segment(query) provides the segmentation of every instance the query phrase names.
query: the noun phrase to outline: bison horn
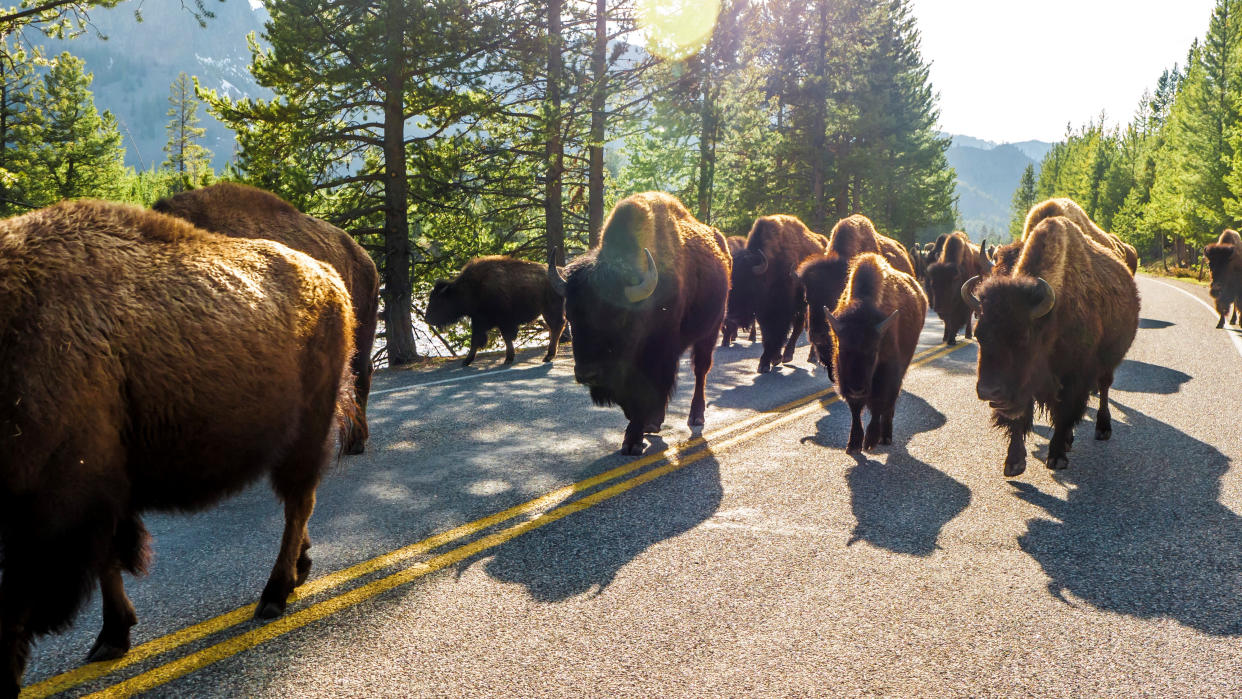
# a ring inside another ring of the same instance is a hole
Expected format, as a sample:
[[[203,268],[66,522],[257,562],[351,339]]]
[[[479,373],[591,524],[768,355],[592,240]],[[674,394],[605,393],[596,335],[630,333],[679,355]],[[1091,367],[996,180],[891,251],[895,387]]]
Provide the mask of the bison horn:
[[[988,253],[986,247],[981,247],[980,259],[981,267],[983,268],[984,274],[990,274],[995,265],[994,260]]]
[[[882,335],[885,331],[893,322],[897,317],[901,309],[896,309],[883,321],[876,326],[876,330],[878,334]]]
[[[1048,314],[1054,306],[1056,301],[1056,295],[1052,286],[1041,277],[1038,280],[1042,293],[1042,301],[1032,310],[1030,315],[1031,319],[1038,319]]]
[[[963,301],[977,314],[982,314],[981,304],[978,298],[973,294],[973,285],[980,280],[981,276],[975,276],[965,282],[962,286],[960,291]]]
[[[767,272],[769,261],[765,254],[761,251],[756,251],[756,253],[762,261],[752,267],[752,272],[756,275],[761,275]]]
[[[841,334],[841,329],[839,325],[839,321],[832,314],[827,307],[824,308],[825,314],[825,318],[834,333],[840,336]]]
[[[564,297],[567,295],[567,282],[561,274],[555,263],[555,253],[549,255],[548,262],[547,276],[554,290],[559,296]]]
[[[648,248],[643,248],[646,256],[646,269],[641,280],[637,284],[625,287],[624,291],[627,299],[632,303],[638,303],[650,297],[654,293],[660,276],[653,257]]]

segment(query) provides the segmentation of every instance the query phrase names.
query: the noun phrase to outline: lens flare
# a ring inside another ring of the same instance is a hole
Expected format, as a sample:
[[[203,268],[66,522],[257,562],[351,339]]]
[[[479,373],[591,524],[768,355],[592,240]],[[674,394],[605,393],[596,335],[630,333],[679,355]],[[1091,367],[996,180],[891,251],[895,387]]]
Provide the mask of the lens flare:
[[[637,0],[637,20],[647,35],[647,49],[652,53],[669,60],[684,59],[697,53],[709,41],[721,8],[721,0]]]

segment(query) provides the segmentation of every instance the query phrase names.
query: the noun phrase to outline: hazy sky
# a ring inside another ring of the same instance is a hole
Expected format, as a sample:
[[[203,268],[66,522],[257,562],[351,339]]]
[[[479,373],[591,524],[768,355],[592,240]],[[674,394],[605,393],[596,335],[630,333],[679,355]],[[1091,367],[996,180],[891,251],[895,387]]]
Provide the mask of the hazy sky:
[[[1129,121],[1144,90],[1152,89],[1164,68],[1183,63],[1193,39],[1205,35],[1215,0],[912,0],[921,33],[923,59],[931,63],[931,82],[940,94],[941,130],[996,141],[1061,140],[1067,121],[1077,126],[1104,111],[1112,123]]]

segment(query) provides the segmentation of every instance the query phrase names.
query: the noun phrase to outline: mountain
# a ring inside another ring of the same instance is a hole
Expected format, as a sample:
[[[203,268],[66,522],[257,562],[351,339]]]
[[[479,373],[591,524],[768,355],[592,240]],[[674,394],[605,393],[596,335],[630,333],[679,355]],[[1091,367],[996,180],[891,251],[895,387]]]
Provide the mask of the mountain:
[[[232,97],[271,97],[271,92],[258,86],[247,71],[252,59],[247,42],[248,33],[261,34],[268,14],[245,0],[208,4],[216,17],[207,19],[205,28],[178,2],[147,2],[141,5],[142,23],[135,19],[133,3],[122,3],[113,10],[91,10],[92,27],[84,35],[65,41],[46,40],[45,52],[52,56],[66,50],[86,60],[85,70],[94,74],[92,88],[97,108],[111,110],[120,123],[126,154],[126,164],[143,170],[163,163],[170,85],[181,71],[198,78],[202,86]],[[233,132],[206,113],[205,106],[199,110],[200,125],[208,130],[202,142],[213,154],[213,165],[219,170],[232,158],[235,146]]]
[[[1010,208],[1013,195],[1027,166],[1034,165],[1038,173],[1039,162],[1054,144],[1034,140],[1010,144],[1000,144],[968,136],[943,134],[952,138],[952,144],[947,153],[949,164],[955,169],[958,178],[957,189],[962,228],[977,242],[986,235],[992,238],[1006,237],[1011,214]]]

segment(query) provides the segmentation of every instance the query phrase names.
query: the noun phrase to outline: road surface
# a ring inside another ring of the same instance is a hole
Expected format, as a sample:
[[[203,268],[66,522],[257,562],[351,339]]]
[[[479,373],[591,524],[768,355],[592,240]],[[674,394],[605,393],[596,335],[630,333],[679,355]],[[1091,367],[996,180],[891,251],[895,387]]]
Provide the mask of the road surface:
[[[1005,446],[974,391],[975,345],[940,346],[941,323],[930,317],[897,408],[894,445],[860,458],[844,454],[850,411],[832,395],[825,372],[807,363],[803,344],[794,365],[756,376],[758,345],[719,350],[709,384],[707,430],[697,437],[684,426],[691,391],[687,359],[663,436],[639,459],[618,456],[624,423],[619,409],[596,408],[572,378],[571,356],[548,367],[530,350],[506,371],[492,355],[469,369],[378,373],[370,410],[372,438],[366,455],[342,459],[324,481],[311,525],[315,570],[284,618],[260,624],[249,617],[276,553],[283,515],[270,491],[260,485],[200,516],[149,516],[156,557],[149,577],[126,581],[140,618],[131,655],[108,664],[81,665],[100,623],[97,594],[68,632],[39,642],[27,674],[27,696],[149,693],[153,696],[619,696],[854,695],[1237,696],[1242,693],[1242,342],[1236,331],[1216,330],[1203,288],[1140,278],[1142,328],[1113,385],[1114,433],[1109,443],[1091,440],[1095,399],[1065,472],[1050,473],[1035,458],[1046,454],[1048,428],[1038,420],[1026,474],[1011,480],[1001,476]]]

